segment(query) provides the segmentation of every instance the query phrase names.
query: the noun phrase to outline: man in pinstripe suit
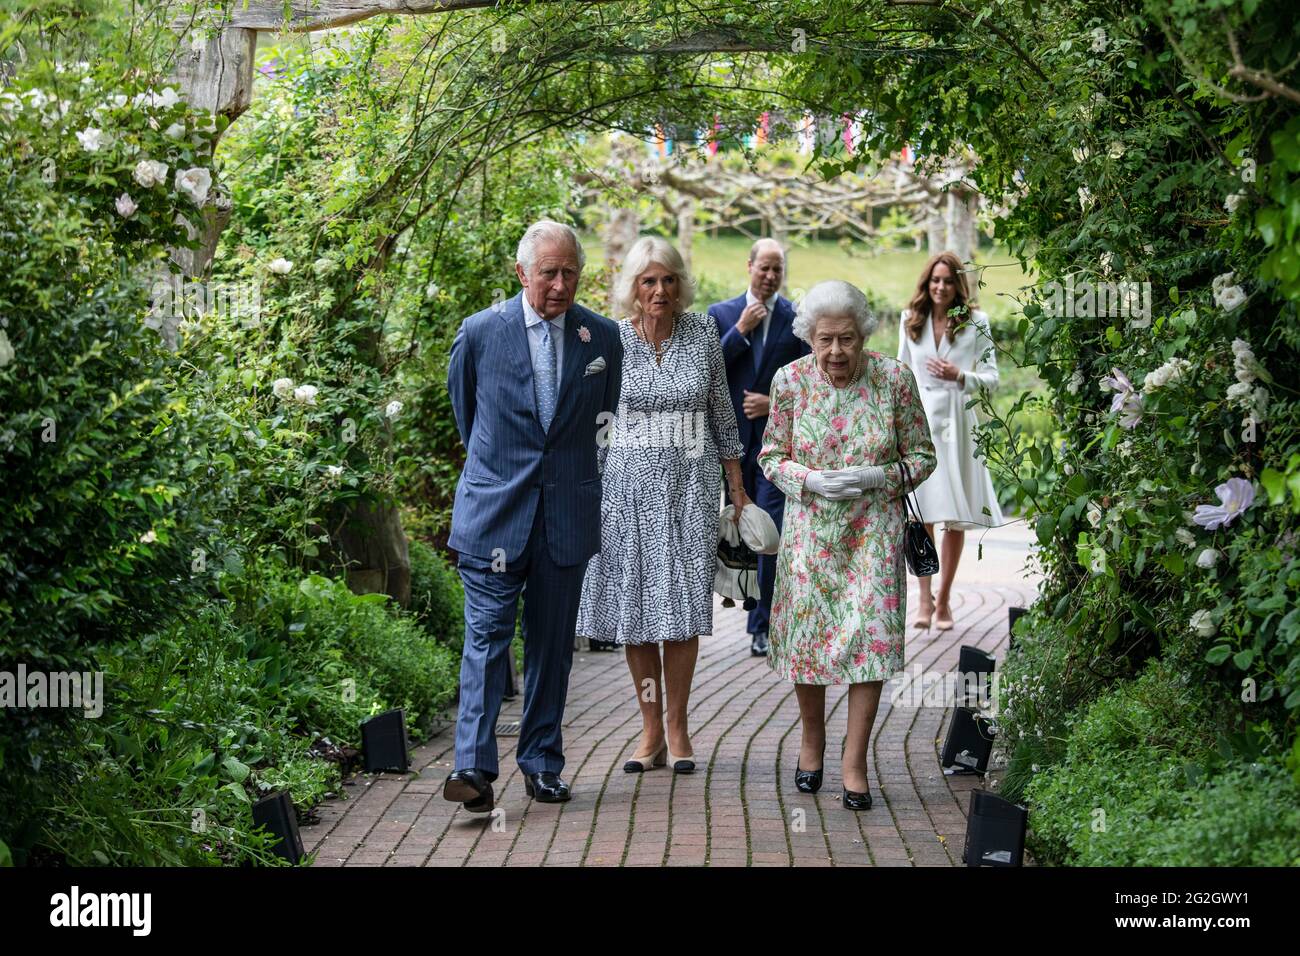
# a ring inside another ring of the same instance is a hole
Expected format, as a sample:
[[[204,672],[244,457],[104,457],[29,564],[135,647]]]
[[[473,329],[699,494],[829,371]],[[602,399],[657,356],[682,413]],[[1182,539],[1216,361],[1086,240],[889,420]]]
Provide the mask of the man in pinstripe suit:
[[[456,490],[449,545],[459,553],[458,569],[464,584],[465,633],[454,770],[444,786],[444,796],[476,813],[492,810],[499,762],[494,728],[510,677],[509,657],[519,596],[524,593],[524,705],[517,757],[528,795],[544,803],[569,800],[569,788],[559,775],[564,766],[561,731],[580,594],[587,562],[600,546],[601,481],[597,467],[597,434],[604,412],[613,417],[619,393],[623,352],[616,323],[574,303],[585,257],[576,233],[568,226],[546,220],[530,225],[519,244],[515,269],[524,288],[520,295],[464,319],[451,349],[447,384],[467,459]]]

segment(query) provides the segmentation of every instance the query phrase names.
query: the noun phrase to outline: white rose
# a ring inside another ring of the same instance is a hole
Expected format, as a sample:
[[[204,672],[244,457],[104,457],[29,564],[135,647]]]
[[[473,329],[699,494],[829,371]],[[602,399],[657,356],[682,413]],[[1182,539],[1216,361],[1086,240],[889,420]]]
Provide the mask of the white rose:
[[[135,167],[133,175],[137,183],[145,188],[151,188],[165,182],[168,168],[167,164],[157,161],[145,159],[138,162]]]
[[[296,401],[306,405],[316,405],[316,397],[318,393],[317,387],[310,385],[302,385],[294,389],[293,396]]]
[[[313,266],[313,271],[320,276],[324,276],[333,272],[337,267],[337,263],[333,260],[327,257],[321,257],[314,261]]]
[[[291,397],[294,384],[290,378],[279,378],[273,382],[272,387],[273,394],[278,398],[286,400]]]
[[[268,264],[267,268],[272,272],[278,275],[287,275],[293,270],[293,262],[281,257],[273,260]]]
[[[153,543],[158,539],[154,530],[151,529],[141,536],[139,540],[142,543]]]
[[[337,477],[342,475],[344,470],[342,466],[336,465],[329,465],[327,468],[328,474],[332,477]]]
[[[176,191],[189,196],[196,206],[202,206],[206,200],[211,183],[211,174],[206,168],[195,167],[183,171],[177,170],[174,183]]]
[[[395,418],[401,411],[403,407],[403,403],[399,401],[395,400],[389,403],[386,407],[385,412],[386,417],[390,418]]]
[[[45,95],[42,90],[33,88],[22,95],[28,100],[33,109],[38,111],[43,110],[49,100]]]
[[[1211,613],[1207,610],[1199,610],[1192,615],[1188,627],[1201,638],[1208,638],[1214,635],[1217,629]]]
[[[1216,302],[1224,312],[1231,312],[1247,300],[1241,287],[1233,285],[1223,288],[1216,296]]]
[[[15,356],[15,351],[7,335],[6,331],[0,329],[0,368],[5,367],[11,363]]]
[[[1194,536],[1188,529],[1180,527],[1175,532],[1175,536],[1179,542],[1188,547],[1192,547],[1196,544],[1196,540]]]
[[[22,112],[22,100],[13,93],[6,92],[0,94],[0,116],[2,116],[5,122],[12,122],[17,115]]]
[[[1232,402],[1237,403],[1241,402],[1248,398],[1252,395],[1253,387],[1250,382],[1235,382],[1227,389],[1227,399]]]
[[[125,219],[129,219],[136,211],[138,206],[126,192],[119,196],[115,202],[115,207],[119,215]]]
[[[1214,567],[1222,556],[1222,553],[1216,549],[1208,548],[1201,551],[1195,562],[1198,567],[1205,569],[1210,569]]]
[[[164,134],[169,138],[177,140],[181,139],[185,134],[186,129],[183,123],[177,122],[169,126]]]
[[[100,128],[89,127],[75,134],[83,150],[87,152],[97,152],[104,146],[108,145],[109,139]]]
[[[1117,160],[1123,156],[1126,148],[1122,142],[1118,141],[1113,141],[1109,144],[1108,155],[1111,160]]]

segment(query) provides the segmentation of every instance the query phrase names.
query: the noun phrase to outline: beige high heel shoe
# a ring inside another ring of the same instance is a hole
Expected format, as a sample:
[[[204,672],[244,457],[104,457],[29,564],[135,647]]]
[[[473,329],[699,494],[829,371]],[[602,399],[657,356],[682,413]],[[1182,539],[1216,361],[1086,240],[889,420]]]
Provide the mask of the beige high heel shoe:
[[[931,626],[931,622],[934,612],[934,603],[932,600],[931,605],[931,613],[923,616],[919,614],[919,604],[918,607],[918,613],[916,618],[913,623],[913,628],[924,629],[929,629]]]
[[[644,757],[634,756],[625,763],[623,769],[627,773],[642,773],[654,768],[666,766],[667,760],[667,746],[665,742],[655,754]]]

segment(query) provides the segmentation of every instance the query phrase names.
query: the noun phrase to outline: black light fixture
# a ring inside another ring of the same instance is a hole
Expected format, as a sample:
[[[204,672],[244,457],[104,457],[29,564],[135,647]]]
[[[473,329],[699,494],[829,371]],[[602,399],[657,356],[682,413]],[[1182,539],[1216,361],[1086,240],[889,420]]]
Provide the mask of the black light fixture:
[[[984,774],[987,770],[995,734],[992,720],[980,715],[972,708],[961,706],[955,709],[945,741],[941,759],[941,767],[946,770],[953,768],[953,773],[973,773]]]
[[[956,694],[959,704],[966,706],[973,706],[972,695],[979,696],[978,689],[981,675],[993,674],[996,662],[993,656],[973,646],[963,645],[959,651],[958,679]]]
[[[288,793],[284,791],[277,791],[262,798],[252,805],[252,814],[255,826],[262,826],[272,835],[280,838],[271,850],[277,855],[296,865],[305,855],[297,823],[296,811]]]
[[[1013,647],[1015,638],[1014,634],[1014,630],[1016,623],[1021,617],[1027,613],[1027,608],[1018,606],[1011,606],[1008,611],[1009,629],[1009,647]]]
[[[989,866],[998,867],[1022,867],[1027,820],[1027,809],[986,791],[972,789],[969,809],[965,844],[961,860],[969,867]]]
[[[410,765],[403,709],[399,708],[378,715],[362,723],[361,730],[366,772],[390,770],[406,772]]]

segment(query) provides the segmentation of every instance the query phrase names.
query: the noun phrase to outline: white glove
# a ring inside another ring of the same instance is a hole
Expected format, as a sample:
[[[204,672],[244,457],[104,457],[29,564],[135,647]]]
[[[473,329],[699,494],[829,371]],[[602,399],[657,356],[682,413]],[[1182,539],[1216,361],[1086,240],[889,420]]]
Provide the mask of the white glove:
[[[860,496],[862,492],[855,479],[847,470],[810,471],[805,479],[805,487],[812,492],[830,500],[843,500]]]
[[[850,476],[854,483],[861,491],[877,489],[884,487],[886,483],[886,475],[884,467],[873,465],[842,469],[843,474]]]

